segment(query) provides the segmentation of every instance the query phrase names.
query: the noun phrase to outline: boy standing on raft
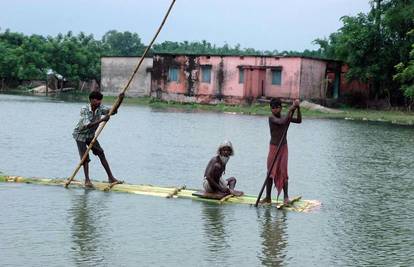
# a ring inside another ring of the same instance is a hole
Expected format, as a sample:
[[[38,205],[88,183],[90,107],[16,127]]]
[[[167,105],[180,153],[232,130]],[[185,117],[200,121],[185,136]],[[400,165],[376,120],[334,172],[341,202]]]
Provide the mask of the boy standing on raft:
[[[109,115],[110,108],[102,105],[101,104],[103,96],[99,91],[92,91],[89,96],[90,103],[82,108],[80,112],[80,119],[73,132],[73,136],[76,141],[81,160],[88,146],[91,142],[100,123],[109,120]],[[117,180],[113,175],[105,156],[104,151],[97,140],[96,141],[91,149],[94,155],[98,156],[108,176],[108,182],[111,183],[123,183]],[[89,177],[89,154],[83,164],[83,166],[85,177],[85,187],[93,188],[93,186]],[[124,98],[124,93],[119,94],[120,100],[113,113],[116,114],[118,109]]]
[[[277,190],[277,199],[283,189],[284,194],[284,203],[289,204],[288,187],[288,149],[286,135],[287,137],[287,129],[290,122],[297,123],[302,123],[302,118],[300,108],[300,103],[298,99],[294,101],[288,112],[287,116],[281,116],[282,106],[281,99],[272,98],[270,102],[270,106],[272,114],[269,118],[269,125],[271,138],[270,141],[269,151],[267,161],[267,167],[269,175],[266,185],[266,197],[260,202],[265,203],[271,203],[271,194],[273,181]],[[293,118],[293,114],[296,109],[297,111],[296,118]],[[280,150],[277,156],[278,147],[280,144]],[[272,169],[270,169],[274,160],[275,162]]]

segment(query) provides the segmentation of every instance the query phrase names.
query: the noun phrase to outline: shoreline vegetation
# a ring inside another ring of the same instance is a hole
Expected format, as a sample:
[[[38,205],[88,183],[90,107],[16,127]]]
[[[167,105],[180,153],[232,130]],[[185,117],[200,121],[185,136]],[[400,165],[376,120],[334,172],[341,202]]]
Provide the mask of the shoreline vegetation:
[[[124,101],[125,104],[136,105],[144,105],[153,108],[169,110],[194,111],[219,112],[219,113],[262,116],[269,116],[271,112],[267,103],[256,103],[249,105],[236,105],[214,104],[183,103],[168,101],[170,102],[155,99],[148,97],[142,98],[126,98]],[[307,108],[301,107],[302,116],[305,118],[330,119],[341,119],[359,121],[366,121],[388,123],[400,125],[414,125],[414,112],[392,111],[361,109],[345,107],[336,109],[336,113],[324,112]],[[111,103],[111,100],[115,101],[115,97],[111,98],[107,97],[105,99],[105,103]],[[289,106],[284,104],[284,110],[286,111]]]
[[[254,103],[250,105],[245,104],[239,105],[230,105],[222,103],[216,104],[183,103],[179,102],[161,100],[147,96],[143,97],[125,97],[122,105],[130,105],[147,106],[151,108],[172,111],[197,112],[213,112],[231,114],[262,116],[267,116],[271,114],[268,103]],[[399,125],[405,125],[414,126],[414,112],[401,111],[397,110],[379,110],[355,108],[343,106],[334,110],[334,112],[327,110],[322,111],[318,108],[313,109],[308,107],[310,105],[303,106],[301,101],[301,110],[303,118],[330,119],[341,119],[359,121],[365,121],[387,123]],[[48,97],[65,101],[88,102],[88,93],[82,92],[75,93],[71,93],[49,94]],[[17,95],[45,97],[45,94],[22,93],[21,89],[12,91],[4,91],[0,93],[13,94]],[[112,105],[115,101],[117,96],[104,96],[104,105]],[[287,110],[288,105],[284,103],[284,111]]]

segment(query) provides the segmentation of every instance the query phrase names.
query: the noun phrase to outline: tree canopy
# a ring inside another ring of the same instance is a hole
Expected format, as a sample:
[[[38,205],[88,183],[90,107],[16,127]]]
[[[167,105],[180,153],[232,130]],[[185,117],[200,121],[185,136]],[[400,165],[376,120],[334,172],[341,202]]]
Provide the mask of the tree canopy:
[[[89,35],[82,32],[75,36],[72,32],[45,37],[38,35],[27,36],[23,34],[12,32],[8,29],[3,32],[0,31],[0,77],[3,87],[5,83],[14,81],[33,80],[45,80],[48,73],[60,74],[66,81],[76,82],[95,79],[100,81],[100,57],[105,56],[138,56],[142,55],[146,47],[137,33],[126,32],[119,32],[115,30],[111,30],[104,34],[100,40],[95,39],[93,35]],[[279,55],[278,50],[262,51],[251,48],[242,48],[238,43],[234,47],[230,45],[217,46],[206,41],[207,40],[188,42],[189,41],[178,42],[166,41],[154,45],[149,54],[154,52],[208,54],[235,55]],[[291,54],[300,55],[302,52],[290,51],[284,51],[283,54]],[[305,54],[314,52],[306,50]]]
[[[387,98],[391,103],[400,104],[404,101],[403,88],[401,82],[406,81],[398,76],[395,80],[396,71],[401,71],[401,67],[406,65],[410,59],[409,58],[410,49],[414,41],[414,35],[408,34],[414,27],[414,0],[375,0],[371,2],[371,10],[366,14],[361,13],[355,16],[345,16],[341,18],[343,25],[338,31],[331,34],[329,38],[321,39],[316,39],[314,42],[319,45],[323,56],[340,60],[348,64],[350,68],[347,74],[347,79],[352,80],[358,80],[369,83],[371,88],[371,97],[378,98]],[[396,70],[395,65],[400,66]]]

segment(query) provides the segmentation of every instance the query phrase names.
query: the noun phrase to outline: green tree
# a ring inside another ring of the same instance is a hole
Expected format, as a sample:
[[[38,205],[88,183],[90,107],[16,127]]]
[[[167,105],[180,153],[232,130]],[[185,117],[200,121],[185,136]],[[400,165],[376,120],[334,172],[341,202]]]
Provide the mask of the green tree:
[[[20,33],[16,33],[12,32],[8,29],[6,29],[5,32],[1,33],[0,34],[0,41],[1,43],[5,43],[10,46],[13,47],[18,47],[22,45],[24,41],[25,37],[24,35]]]
[[[2,91],[8,83],[19,80],[19,72],[22,50],[20,47],[23,44],[25,37],[23,34],[11,32],[8,28],[4,32],[0,32],[0,69],[1,87]]]
[[[140,38],[137,33],[132,33],[127,31],[123,32],[119,32],[115,30],[111,30],[106,33],[102,38],[102,42],[106,55],[111,56],[141,56],[146,48],[144,44],[142,43]]]
[[[412,44],[412,49],[410,53],[410,60],[409,62],[405,64],[401,62],[395,66],[397,73],[393,78],[401,84],[401,89],[403,93],[408,100],[408,106],[410,111],[414,103],[414,44]],[[414,29],[413,29],[406,35],[410,35],[414,34]]]
[[[348,64],[350,68],[346,79],[351,80],[355,79],[371,84],[371,96],[377,98],[384,98],[388,99],[390,103],[400,104],[403,97],[400,90],[399,80],[393,79],[396,70],[394,66],[401,62],[405,64],[409,59],[409,51],[413,38],[406,35],[407,32],[414,27],[414,0],[376,0],[371,2],[371,10],[366,14],[361,13],[356,16],[345,16],[341,18],[343,25],[337,32],[331,34],[328,39],[316,39],[314,42],[320,46],[321,54],[326,57],[340,60]]]
[[[208,54],[231,55],[276,55],[278,54],[277,50],[263,52],[252,48],[241,48],[241,44],[236,44],[234,47],[226,43],[220,47],[213,45],[205,40],[200,41],[202,42],[195,41],[195,42],[182,41],[184,42],[177,42],[165,41],[159,44],[155,44],[153,48],[153,52],[160,53],[193,54]]]
[[[6,83],[18,79],[19,56],[17,54],[16,48],[11,47],[5,43],[1,42],[0,43],[0,72],[1,86],[1,90],[4,90]]]
[[[76,82],[94,79],[99,80],[100,78],[100,60],[103,50],[101,43],[93,38],[93,35],[86,35],[81,32],[78,36],[74,36],[71,31],[65,35],[59,34],[56,38],[48,37],[47,54],[51,70],[63,76],[66,80]]]
[[[45,57],[46,55],[46,40],[44,37],[37,35],[33,35],[24,39],[21,45],[17,50],[18,51],[19,61],[18,78],[21,80],[37,80],[46,79],[46,76],[48,68],[48,64]]]

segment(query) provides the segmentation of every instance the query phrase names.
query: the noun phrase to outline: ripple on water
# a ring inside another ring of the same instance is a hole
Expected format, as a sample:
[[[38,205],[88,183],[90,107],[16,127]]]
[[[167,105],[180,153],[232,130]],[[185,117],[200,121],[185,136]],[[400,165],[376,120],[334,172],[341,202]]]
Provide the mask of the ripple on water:
[[[335,120],[306,120],[300,125],[292,125],[289,131],[289,186],[291,194],[322,201],[322,206],[318,211],[306,214],[286,213],[273,209],[226,205],[219,206],[187,200],[153,198],[143,196],[26,185],[0,184],[2,211],[0,219],[0,257],[5,265],[113,265],[131,266],[166,265],[187,265],[208,266],[212,265],[279,266],[287,265],[294,266],[410,266],[414,257],[414,231],[413,224],[414,204],[412,170],[414,164],[412,128],[373,123]],[[226,175],[238,177],[237,187],[248,193],[257,194],[266,174],[265,166],[269,139],[267,118],[210,113],[153,112],[150,108],[125,105],[109,123],[100,140],[115,175],[130,182],[164,185],[184,185],[199,189],[205,166],[222,140],[230,138],[237,152],[227,166]],[[33,177],[67,177],[79,161],[76,147],[70,132],[79,117],[79,109],[85,103],[59,102],[52,99],[0,95],[2,128],[0,126],[0,170],[5,173]],[[105,180],[106,176],[96,157],[91,156],[90,173],[96,179]]]

